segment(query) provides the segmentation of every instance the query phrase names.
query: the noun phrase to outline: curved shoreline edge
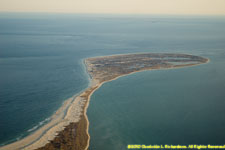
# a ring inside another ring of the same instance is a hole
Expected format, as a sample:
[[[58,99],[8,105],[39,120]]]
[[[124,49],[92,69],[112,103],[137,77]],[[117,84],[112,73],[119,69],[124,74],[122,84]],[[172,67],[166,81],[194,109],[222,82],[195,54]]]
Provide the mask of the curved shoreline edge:
[[[53,142],[56,138],[61,138],[61,136],[68,136],[67,133],[60,135],[69,127],[71,132],[72,131],[76,130],[84,116],[84,121],[82,125],[84,125],[87,127],[81,128],[83,130],[81,131],[78,129],[76,135],[72,135],[74,139],[68,139],[71,140],[79,140],[78,134],[87,141],[81,142],[81,147],[76,149],[81,149],[88,150],[90,142],[89,127],[89,122],[87,114],[87,111],[92,94],[98,89],[105,83],[119,78],[125,76],[139,72],[151,70],[174,69],[187,67],[199,65],[207,63],[211,60],[207,59],[205,62],[193,64],[185,64],[177,66],[165,68],[149,68],[119,75],[109,80],[99,81],[92,77],[89,71],[91,67],[87,64],[86,59],[82,62],[84,63],[86,68],[86,72],[88,73],[90,82],[87,88],[82,91],[74,96],[65,101],[62,106],[56,112],[51,118],[53,119],[50,122],[39,129],[32,134],[22,139],[11,144],[0,147],[0,150],[29,149],[27,150],[33,149],[42,150],[46,149],[50,150],[58,144]],[[121,56],[120,54],[115,56]],[[110,57],[109,55],[104,57]],[[85,133],[87,135],[81,135]],[[84,133],[77,133],[82,132]],[[116,55],[111,55],[114,56]]]
[[[205,63],[197,64],[186,66],[179,67],[167,68],[153,69],[149,69],[145,70],[137,71],[122,75],[110,80],[106,81],[103,82],[99,84],[97,88],[92,92],[88,99],[86,107],[84,109],[84,115],[87,122],[86,134],[88,135],[87,145],[86,146],[84,150],[88,150],[88,149],[90,145],[90,141],[89,126],[89,122],[87,114],[87,110],[89,106],[90,100],[93,93],[97,90],[105,83],[110,82],[114,80],[116,80],[121,77],[134,74],[140,72],[148,71],[152,70],[156,70],[171,69],[179,69],[187,67],[191,67],[201,65],[206,64],[210,62],[210,59],[207,59],[207,61]]]

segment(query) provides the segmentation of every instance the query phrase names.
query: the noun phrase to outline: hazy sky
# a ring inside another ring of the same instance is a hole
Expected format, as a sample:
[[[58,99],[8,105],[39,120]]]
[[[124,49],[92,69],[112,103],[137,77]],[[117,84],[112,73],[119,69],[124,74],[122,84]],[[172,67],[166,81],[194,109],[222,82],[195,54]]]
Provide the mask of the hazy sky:
[[[0,0],[0,11],[27,12],[60,12],[83,13],[132,13],[134,14],[138,13],[151,14],[199,14],[204,15],[213,14],[211,15],[220,14],[225,15],[225,0]]]

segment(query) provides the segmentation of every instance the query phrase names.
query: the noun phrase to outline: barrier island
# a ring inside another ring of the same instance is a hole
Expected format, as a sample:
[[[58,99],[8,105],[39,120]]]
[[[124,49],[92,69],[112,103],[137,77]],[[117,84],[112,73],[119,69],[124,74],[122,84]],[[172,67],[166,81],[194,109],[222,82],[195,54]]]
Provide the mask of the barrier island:
[[[89,122],[86,113],[92,93],[100,87],[104,83],[132,73],[148,70],[161,69],[165,69],[178,68],[198,65],[206,63],[210,60],[203,57],[186,54],[157,53],[156,53],[141,53],[137,54],[127,54],[107,56],[88,58],[84,60],[86,67],[87,72],[90,77],[90,86],[77,96],[73,98],[67,100],[64,104],[53,116],[50,122],[32,134],[19,141],[13,143],[2,147],[0,149],[8,150],[13,149],[25,149],[32,150],[30,149],[41,150],[87,150],[89,146],[90,135],[88,134]]]

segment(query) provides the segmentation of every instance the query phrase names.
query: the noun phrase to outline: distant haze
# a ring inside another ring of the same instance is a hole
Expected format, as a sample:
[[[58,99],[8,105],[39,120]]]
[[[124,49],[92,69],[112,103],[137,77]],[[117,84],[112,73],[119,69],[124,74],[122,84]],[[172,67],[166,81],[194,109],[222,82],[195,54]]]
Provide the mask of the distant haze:
[[[215,15],[225,15],[225,0],[0,0],[0,11],[13,12],[55,12],[78,13],[114,13],[149,14],[184,14]]]

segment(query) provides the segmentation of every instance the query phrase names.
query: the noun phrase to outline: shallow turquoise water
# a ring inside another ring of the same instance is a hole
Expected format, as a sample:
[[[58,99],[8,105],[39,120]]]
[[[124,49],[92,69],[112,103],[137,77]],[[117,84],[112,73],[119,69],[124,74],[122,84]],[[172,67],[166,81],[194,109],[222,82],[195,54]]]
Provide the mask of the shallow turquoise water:
[[[195,134],[200,134],[205,129],[212,129],[212,120],[204,121],[200,119],[192,118],[193,114],[199,114],[198,118],[204,118],[204,114],[208,114],[209,118],[214,115],[214,122],[215,129],[224,130],[220,122],[215,124],[222,116],[223,112],[220,108],[224,106],[223,96],[224,84],[225,30],[225,17],[161,16],[131,15],[91,15],[57,14],[0,13],[0,133],[0,146],[19,139],[31,133],[47,122],[49,117],[59,108],[66,99],[80,92],[88,86],[88,78],[81,60],[88,57],[127,53],[150,52],[157,52],[186,53],[208,57],[212,60],[209,64],[196,67],[182,69],[144,72],[125,77],[106,84],[94,94],[88,112],[91,125],[90,131],[91,135],[91,149],[95,145],[98,150],[103,149],[99,145],[100,140],[106,145],[118,142],[124,149],[124,143],[159,143],[170,139],[175,141],[176,137],[172,138],[167,137],[176,130],[171,127],[176,119],[181,120],[180,125],[186,123],[182,116],[186,115],[187,120],[195,121],[196,126],[202,125],[202,131]],[[111,100],[103,100],[97,93],[104,95]],[[164,121],[156,120],[166,114]],[[152,117],[156,122],[151,125],[152,119],[145,119]],[[178,103],[182,108],[173,106]],[[218,142],[222,139],[219,132]],[[180,128],[178,132],[186,133]],[[207,103],[202,105],[204,98]],[[206,107],[211,110],[212,112],[206,111]],[[145,138],[150,135],[155,138]],[[115,93],[123,90],[123,93]],[[180,112],[180,116],[174,115]],[[206,141],[203,139],[198,142]],[[145,105],[136,105],[141,103]]]

